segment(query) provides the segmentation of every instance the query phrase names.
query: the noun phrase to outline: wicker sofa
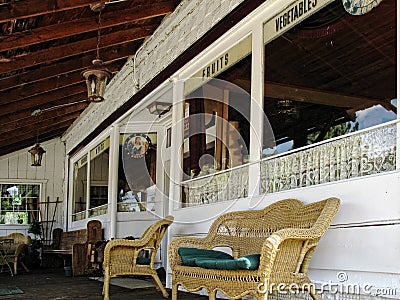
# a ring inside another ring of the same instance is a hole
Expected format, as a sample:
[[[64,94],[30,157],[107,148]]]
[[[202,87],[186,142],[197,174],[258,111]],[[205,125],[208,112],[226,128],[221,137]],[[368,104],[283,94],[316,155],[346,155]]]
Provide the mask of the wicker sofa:
[[[30,243],[30,237],[26,235],[19,233],[12,233],[6,236],[0,236],[0,241],[5,240],[10,241],[3,244],[2,247],[3,254],[0,259],[0,264],[2,265],[6,264],[13,263],[14,275],[17,274],[17,265],[19,261],[26,271],[29,271],[22,261],[20,261],[20,256],[24,250],[24,249],[28,249],[27,248]]]
[[[276,202],[261,210],[240,211],[227,213],[217,218],[210,227],[208,235],[204,238],[180,237],[173,239],[169,246],[169,261],[172,272],[172,299],[177,300],[178,286],[182,286],[187,290],[192,292],[205,288],[209,295],[209,299],[215,299],[218,289],[231,299],[239,299],[248,294],[252,294],[258,299],[268,299],[268,295],[278,288],[293,288],[293,283],[308,291],[313,299],[321,299],[310,287],[310,281],[307,274],[312,255],[322,235],[326,232],[338,209],[340,201],[336,198],[330,198],[320,201],[305,205],[301,201],[293,199],[287,199]],[[234,270],[214,269],[183,265],[179,252],[182,247],[202,249],[212,249],[216,247],[228,247],[232,249],[232,256],[236,258],[251,254],[261,254],[258,267],[254,270]]]

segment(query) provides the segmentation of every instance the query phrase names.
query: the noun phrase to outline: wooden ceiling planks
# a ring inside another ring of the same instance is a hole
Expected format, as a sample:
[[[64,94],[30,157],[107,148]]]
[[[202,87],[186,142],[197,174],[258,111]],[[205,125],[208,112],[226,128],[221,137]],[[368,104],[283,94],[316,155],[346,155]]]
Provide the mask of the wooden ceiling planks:
[[[0,0],[0,102],[2,106],[0,113],[0,137],[0,155],[28,146],[27,141],[32,133],[29,129],[37,118],[31,115],[35,109],[51,109],[40,116],[47,119],[49,123],[39,122],[41,138],[52,138],[63,133],[89,103],[80,102],[86,99],[86,87],[80,73],[92,64],[92,60],[96,57],[98,14],[91,11],[89,5],[99,1],[77,0],[22,0],[18,1]],[[101,14],[101,26],[100,57],[104,63],[114,74],[119,71],[128,57],[133,56],[146,37],[151,35],[161,22],[164,16],[172,12],[179,3],[179,0],[158,0],[149,2],[145,0],[111,0],[106,3],[106,7]]]
[[[61,22],[51,25],[35,28],[21,33],[17,33],[14,35],[4,36],[0,37],[0,52],[7,50],[29,46],[36,44],[63,38],[73,36],[92,31],[97,32],[98,25],[97,22],[97,14],[93,13],[88,18],[74,19],[70,21]],[[173,9],[172,1],[165,3],[154,3],[144,6],[139,9],[138,7],[121,11],[103,12],[101,16],[101,29],[117,26],[123,24],[128,24],[142,20],[154,18],[171,13]]]

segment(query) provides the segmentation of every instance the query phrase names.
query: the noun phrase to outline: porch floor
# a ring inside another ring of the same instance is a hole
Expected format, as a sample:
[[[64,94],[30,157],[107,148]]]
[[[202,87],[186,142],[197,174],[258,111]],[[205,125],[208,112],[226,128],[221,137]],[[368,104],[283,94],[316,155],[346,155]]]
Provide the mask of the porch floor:
[[[0,287],[16,287],[23,291],[23,294],[6,295],[0,296],[0,300],[13,299],[32,299],[36,300],[57,299],[63,300],[70,299],[103,299],[102,292],[103,282],[85,277],[66,277],[63,268],[57,268],[53,269],[37,269],[27,272],[20,270],[18,274],[12,277],[6,268],[0,275]],[[154,286],[149,287],[149,281],[145,278],[144,288],[134,287],[138,284],[138,280],[129,288],[119,286],[112,284],[110,286],[110,298],[121,300],[127,299],[132,300],[132,299],[139,300],[144,299],[149,300],[164,299],[160,292],[156,291]],[[179,292],[178,299],[209,299],[207,297],[181,292]],[[126,287],[127,280],[123,280]]]

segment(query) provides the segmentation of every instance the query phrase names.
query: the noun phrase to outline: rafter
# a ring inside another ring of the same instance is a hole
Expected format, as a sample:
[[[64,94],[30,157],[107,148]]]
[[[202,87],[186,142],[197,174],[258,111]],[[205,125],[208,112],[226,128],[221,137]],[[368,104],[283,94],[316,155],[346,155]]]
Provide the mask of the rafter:
[[[0,99],[4,99],[7,98],[7,102],[11,102],[20,100],[37,95],[50,92],[50,91],[78,83],[79,82],[84,82],[84,79],[82,75],[80,70],[73,72],[64,74],[52,77],[45,80],[41,80],[33,84],[23,86],[10,90],[0,92]],[[108,68],[111,72],[115,72],[118,70],[114,65],[111,69],[109,65]]]
[[[77,58],[75,57],[71,59],[55,64],[46,65],[34,70],[28,70],[23,73],[6,77],[0,79],[0,90],[7,90],[8,88],[34,82],[48,78],[68,73],[77,70],[82,70],[90,66],[93,59],[93,53],[88,54]],[[101,58],[105,61],[105,65],[108,67],[110,63],[119,62],[134,54],[137,43],[137,41],[117,46],[110,49],[103,53]]]
[[[71,112],[60,115],[56,115],[54,114],[49,116],[45,118],[45,121],[38,123],[36,122],[36,118],[29,118],[22,121],[7,124],[6,126],[2,126],[2,133],[7,135],[14,136],[18,135],[18,132],[22,132],[29,131],[39,125],[39,128],[43,128],[51,124],[58,123],[71,120],[78,118],[82,110],[71,111]],[[44,115],[40,118],[44,119]]]
[[[87,89],[85,83],[79,83],[52,91],[48,93],[27,98],[19,101],[8,103],[6,99],[0,99],[1,105],[0,116],[5,115],[14,111],[16,106],[20,109],[25,109],[30,107],[34,107],[43,103],[47,101],[51,101],[51,100],[74,95],[80,93],[85,92]]]
[[[46,93],[52,90],[75,84],[78,82],[83,82],[84,78],[81,76],[81,72],[77,71],[72,73],[64,74],[57,77],[53,77],[49,79],[40,81],[34,84],[32,84],[12,90],[8,90],[4,92],[0,92],[0,99],[7,99],[8,103],[44,93]]]
[[[0,144],[3,146],[1,147],[15,143],[16,139],[19,140],[28,139],[32,137],[32,136],[36,136],[36,131],[35,127],[31,126],[29,131],[16,130],[18,131],[14,135],[12,134],[7,134],[3,136],[0,136]],[[59,122],[52,122],[46,126],[41,127],[42,132],[48,132],[55,131],[61,128],[67,128],[72,124],[74,120],[70,118],[70,120]],[[39,141],[43,141],[42,140],[39,135]]]
[[[26,137],[23,139],[16,142],[7,145],[1,144],[0,149],[0,156],[25,148],[33,146],[36,140],[35,136],[29,136],[31,137]],[[60,128],[56,130],[42,134],[40,137],[40,142],[42,143],[48,140],[61,136],[64,131],[69,127],[67,125],[66,127]]]
[[[306,102],[323,105],[327,105],[346,108],[357,107],[361,105],[365,105],[366,101],[370,106],[380,104],[385,107],[391,108],[389,100],[383,99],[375,99],[364,97],[339,94],[332,91],[327,91],[291,85],[272,82],[264,82],[264,96],[266,97],[278,99],[288,99],[301,102]],[[250,81],[238,79],[233,82],[246,90],[250,90]]]
[[[26,0],[22,1],[13,1],[5,5],[0,5],[0,22],[4,22],[9,21],[16,19],[32,17],[39,15],[51,13],[82,7],[88,6],[93,3],[98,3],[98,1],[88,0],[49,0],[45,1],[41,0]]]
[[[55,47],[52,47],[51,52],[49,49],[45,49],[30,53],[26,55],[14,57],[8,62],[3,63],[0,65],[3,72],[9,72],[42,64],[51,62],[68,57],[81,54],[87,52],[91,52],[96,49],[97,41],[97,37],[92,38]],[[137,40],[142,39],[150,35],[154,29],[152,25],[140,28],[135,28],[108,34],[103,37],[103,41],[101,47],[105,52],[107,47],[111,47],[120,44]]]
[[[26,118],[30,118],[33,111],[37,109],[46,109],[61,105],[65,105],[69,103],[72,103],[84,100],[87,95],[86,91],[75,95],[65,97],[42,103],[38,105],[29,107],[24,109],[18,109],[18,111],[13,112],[0,116],[0,124],[5,125],[9,123],[12,123],[17,120],[21,120]],[[84,109],[90,104],[83,102],[78,104],[70,104],[73,106]],[[48,113],[43,113],[44,116],[48,115]],[[62,112],[62,110],[58,109],[56,110]],[[0,125],[0,134],[2,127]],[[70,106],[66,106],[65,108],[70,107]]]
[[[96,19],[97,14],[92,16],[92,17],[80,19],[39,28],[13,35],[0,37],[0,52],[13,49],[25,47],[31,45],[75,35],[97,30],[98,25]],[[102,17],[101,28],[105,28],[124,24],[165,15],[170,13],[174,10],[174,5],[173,1],[159,3],[142,5],[139,10],[137,7],[120,11],[106,12],[102,12]]]

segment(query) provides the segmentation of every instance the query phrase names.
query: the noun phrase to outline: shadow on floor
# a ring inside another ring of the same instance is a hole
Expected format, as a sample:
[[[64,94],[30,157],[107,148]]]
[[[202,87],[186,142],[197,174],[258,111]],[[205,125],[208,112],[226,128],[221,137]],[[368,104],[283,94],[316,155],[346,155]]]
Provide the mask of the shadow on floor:
[[[66,277],[63,268],[55,269],[36,269],[29,272],[22,271],[15,276],[11,277],[9,272],[0,273],[0,281],[1,285],[14,286],[22,290],[25,294],[18,294],[6,296],[0,296],[0,300],[12,299],[15,300],[22,299],[42,300],[93,299],[103,299],[102,292],[103,282],[98,280],[94,280],[87,277]],[[129,280],[125,279],[121,280],[116,279],[116,283],[120,283],[124,286],[110,285],[110,299],[123,300],[127,299],[132,300],[149,300],[164,299],[161,293],[157,291],[154,286],[147,284],[152,281],[146,280],[142,283],[138,282],[136,278],[134,285],[130,285]],[[179,292],[178,300],[189,299],[208,299],[208,297]],[[125,286],[132,286],[133,288],[128,288]]]

